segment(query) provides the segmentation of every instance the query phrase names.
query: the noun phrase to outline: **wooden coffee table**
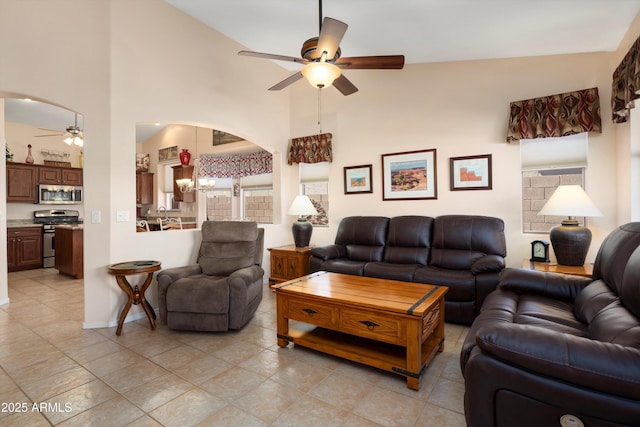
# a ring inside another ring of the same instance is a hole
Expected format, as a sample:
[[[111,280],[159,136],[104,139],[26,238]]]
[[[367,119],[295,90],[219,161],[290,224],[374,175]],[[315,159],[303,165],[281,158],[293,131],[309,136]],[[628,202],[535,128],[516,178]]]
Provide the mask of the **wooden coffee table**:
[[[289,342],[402,375],[407,377],[407,387],[419,391],[421,374],[437,352],[444,351],[444,296],[447,291],[446,287],[325,272],[318,272],[303,277],[272,286],[276,294],[277,310],[277,342],[280,347],[286,347]],[[290,327],[289,320],[299,321]]]

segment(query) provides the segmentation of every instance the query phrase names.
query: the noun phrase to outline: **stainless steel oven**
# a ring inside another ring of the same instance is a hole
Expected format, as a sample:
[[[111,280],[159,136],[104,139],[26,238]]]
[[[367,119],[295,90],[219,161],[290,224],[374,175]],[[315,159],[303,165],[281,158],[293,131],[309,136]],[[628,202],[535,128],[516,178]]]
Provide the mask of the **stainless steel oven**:
[[[76,210],[59,210],[54,209],[50,210],[43,210],[35,211],[33,220],[35,224],[43,224],[43,268],[55,267],[55,226],[65,224],[80,224],[83,222],[79,217],[79,212]]]
[[[79,186],[51,185],[38,185],[38,204],[83,204],[83,188]]]

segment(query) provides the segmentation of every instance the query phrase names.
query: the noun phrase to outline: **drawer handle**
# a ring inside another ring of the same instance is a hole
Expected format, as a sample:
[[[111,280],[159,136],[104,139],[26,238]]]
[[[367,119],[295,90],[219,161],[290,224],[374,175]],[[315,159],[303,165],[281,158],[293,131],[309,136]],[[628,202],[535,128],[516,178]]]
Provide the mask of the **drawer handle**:
[[[368,330],[373,331],[376,326],[380,326],[374,322],[370,321],[360,321],[360,323],[364,324],[367,328]]]
[[[317,312],[311,309],[307,308],[301,310],[303,311],[309,315],[310,316],[312,316],[317,313]]]

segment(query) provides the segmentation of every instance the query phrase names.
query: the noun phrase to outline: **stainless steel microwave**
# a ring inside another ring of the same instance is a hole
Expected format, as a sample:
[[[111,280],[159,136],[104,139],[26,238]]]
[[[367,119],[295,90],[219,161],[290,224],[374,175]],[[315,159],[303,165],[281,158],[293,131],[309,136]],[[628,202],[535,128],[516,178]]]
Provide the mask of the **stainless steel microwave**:
[[[38,198],[38,204],[83,204],[83,188],[79,186],[51,185],[39,185]]]

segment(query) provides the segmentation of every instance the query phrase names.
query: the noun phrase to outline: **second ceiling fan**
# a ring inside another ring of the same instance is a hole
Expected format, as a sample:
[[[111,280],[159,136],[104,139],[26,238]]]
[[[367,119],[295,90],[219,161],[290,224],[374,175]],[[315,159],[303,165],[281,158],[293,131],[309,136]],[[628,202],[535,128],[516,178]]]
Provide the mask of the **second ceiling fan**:
[[[342,74],[341,70],[346,69],[402,69],[404,65],[404,55],[365,56],[357,57],[341,57],[340,43],[348,27],[347,23],[328,17],[322,18],[322,0],[319,0],[319,8],[320,26],[319,37],[313,37],[304,42],[301,51],[301,58],[297,57],[241,50],[238,55],[293,62],[304,64],[302,69],[273,86],[268,90],[280,90],[305,77],[313,87],[323,88],[333,85],[345,96],[357,92],[358,88]]]

